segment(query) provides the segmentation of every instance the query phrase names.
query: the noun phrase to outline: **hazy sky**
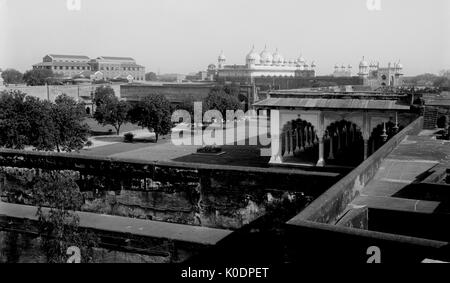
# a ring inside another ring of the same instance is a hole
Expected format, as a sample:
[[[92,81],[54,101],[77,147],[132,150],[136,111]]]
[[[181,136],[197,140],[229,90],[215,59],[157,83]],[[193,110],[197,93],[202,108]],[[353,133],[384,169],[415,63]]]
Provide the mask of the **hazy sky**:
[[[266,45],[274,52],[276,47],[285,57],[295,59],[302,53],[306,60],[316,60],[318,74],[331,74],[334,64],[352,64],[355,68],[364,54],[368,61],[377,60],[383,65],[390,61],[401,60],[407,75],[429,72],[437,73],[441,69],[450,69],[450,0],[380,0],[382,11],[372,11],[367,8],[367,0],[173,0],[81,0],[81,11],[71,11],[67,10],[67,0],[0,0],[0,68],[14,67],[22,71],[30,69],[32,64],[40,62],[43,56],[50,53],[86,55],[90,57],[105,56],[132,56],[149,71],[188,73],[205,69],[209,63],[215,63],[222,49],[227,57],[227,64],[243,64],[247,53],[253,44],[260,52]]]

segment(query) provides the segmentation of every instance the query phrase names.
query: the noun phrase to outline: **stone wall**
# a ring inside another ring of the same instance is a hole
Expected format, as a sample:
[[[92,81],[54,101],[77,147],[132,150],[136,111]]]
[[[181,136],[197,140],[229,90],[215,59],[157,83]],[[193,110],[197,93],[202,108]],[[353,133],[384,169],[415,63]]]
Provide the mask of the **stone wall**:
[[[143,99],[147,96],[158,94],[164,95],[170,102],[175,104],[180,103],[187,101],[189,102],[194,101],[203,101],[209,93],[214,86],[214,84],[171,84],[149,85],[144,85],[140,84],[138,85],[128,84],[126,85],[122,85],[120,89],[121,97],[129,101],[135,102]]]
[[[184,224],[227,229],[238,229],[263,215],[269,210],[279,206],[286,201],[295,205],[297,211],[292,211],[292,216],[338,180],[338,174],[284,170],[233,167],[191,164],[133,162],[120,160],[111,160],[107,158],[92,158],[87,156],[13,151],[2,150],[0,154],[0,193],[3,201],[21,204],[33,205],[30,188],[34,178],[39,171],[31,168],[66,170],[73,173],[84,198],[83,211]]]

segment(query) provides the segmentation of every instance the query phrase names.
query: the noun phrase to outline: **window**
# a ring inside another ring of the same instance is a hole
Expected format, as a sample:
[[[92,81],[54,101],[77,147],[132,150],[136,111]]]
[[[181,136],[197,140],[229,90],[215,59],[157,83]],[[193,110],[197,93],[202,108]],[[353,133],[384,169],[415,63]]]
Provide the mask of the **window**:
[[[77,69],[80,70],[80,66],[77,66]]]
[[[61,69],[59,70],[63,70],[63,66],[58,67]]]
[[[67,66],[64,68],[67,70],[70,68]]]
[[[71,68],[73,71],[75,69],[73,65]]]

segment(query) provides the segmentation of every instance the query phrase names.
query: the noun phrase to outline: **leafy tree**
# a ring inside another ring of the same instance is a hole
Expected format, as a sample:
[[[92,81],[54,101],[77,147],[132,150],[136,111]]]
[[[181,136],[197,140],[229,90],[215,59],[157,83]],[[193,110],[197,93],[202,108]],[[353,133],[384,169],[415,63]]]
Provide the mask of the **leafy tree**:
[[[83,197],[76,183],[75,176],[67,172],[47,171],[43,170],[33,181],[33,193],[34,201],[38,207],[37,213],[39,225],[39,231],[42,238],[42,242],[41,246],[46,254],[48,263],[66,263],[68,258],[67,252],[68,248],[74,246],[80,249],[81,253],[80,262],[92,262],[94,249],[98,244],[98,239],[93,234],[81,231],[79,228],[79,217],[75,211],[80,210],[83,203]],[[45,213],[43,207],[50,207]]]
[[[114,89],[112,87],[108,86],[101,86],[96,88],[93,101],[97,107],[114,99],[115,98],[116,98]]]
[[[157,143],[160,135],[165,135],[169,133],[172,127],[171,116],[171,107],[170,103],[164,96],[160,94],[150,96],[146,97],[143,101],[138,102],[130,111],[130,118],[132,122],[137,124],[142,127],[147,128],[155,133]]]
[[[55,81],[53,79],[54,75],[52,70],[46,69],[34,69],[32,70],[26,71],[24,75],[23,74],[23,79],[27,84],[28,85],[34,86],[39,85],[51,84]]]
[[[10,92],[3,91],[0,97],[0,146],[15,149],[24,149],[29,143],[29,133],[31,126],[26,114],[25,99],[26,94],[19,91],[8,91]]]
[[[124,101],[119,101],[117,97],[113,96],[110,100],[109,98],[105,103],[100,104],[96,109],[94,116],[98,123],[102,124],[104,126],[108,125],[112,125],[115,129],[118,136],[120,133],[120,129],[123,124],[129,121],[128,113],[130,109],[130,104]]]
[[[158,79],[156,73],[152,72],[148,72],[150,73],[146,73],[145,76],[145,80],[148,81],[157,81]]]
[[[19,84],[23,82],[23,74],[20,72],[14,69],[5,69],[7,70],[3,71],[1,75],[3,79],[5,84]]]
[[[235,111],[238,110],[242,110],[242,106],[237,96],[227,94],[225,91],[217,91],[213,90],[206,98],[204,102],[204,110],[217,110],[221,113],[223,118],[226,119],[226,110],[231,110]]]
[[[53,122],[53,128],[52,130],[54,139],[53,144],[58,152],[63,151],[69,152],[82,149],[86,143],[89,130],[89,126],[83,122],[86,114],[83,105],[79,104],[72,98],[64,94],[62,94],[56,98],[55,104],[52,106],[51,118]]]
[[[82,149],[87,140],[88,128],[87,124],[83,123],[85,114],[84,107],[73,99],[66,95],[62,95],[57,98],[55,103],[39,100],[38,98],[30,97],[19,91],[2,92],[4,93],[0,97],[0,146],[8,148],[19,149],[23,149],[27,146],[33,146],[36,150],[53,151],[70,151]]]

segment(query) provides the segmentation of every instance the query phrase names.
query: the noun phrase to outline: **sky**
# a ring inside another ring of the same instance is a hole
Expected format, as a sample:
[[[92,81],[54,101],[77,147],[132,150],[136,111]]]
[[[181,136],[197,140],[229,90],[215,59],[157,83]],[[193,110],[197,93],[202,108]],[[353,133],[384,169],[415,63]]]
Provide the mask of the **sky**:
[[[369,61],[379,61],[381,65],[400,60],[404,67],[405,75],[415,75],[428,72],[436,73],[444,69],[450,69],[450,0],[248,0],[68,0],[81,2],[80,10],[68,9],[67,0],[0,0],[0,69],[15,68],[23,72],[42,59],[47,54],[67,54],[86,55],[92,58],[103,56],[132,57],[148,71],[164,73],[188,73],[205,70],[208,64],[217,62],[217,58],[222,49],[227,58],[227,64],[244,64],[246,56],[254,44],[256,50],[262,51],[265,45],[274,52],[277,48],[286,59],[296,59],[301,54],[309,61],[316,61],[318,76],[332,73],[335,64],[351,64],[356,69],[363,56]]]

